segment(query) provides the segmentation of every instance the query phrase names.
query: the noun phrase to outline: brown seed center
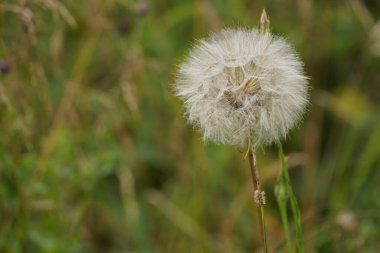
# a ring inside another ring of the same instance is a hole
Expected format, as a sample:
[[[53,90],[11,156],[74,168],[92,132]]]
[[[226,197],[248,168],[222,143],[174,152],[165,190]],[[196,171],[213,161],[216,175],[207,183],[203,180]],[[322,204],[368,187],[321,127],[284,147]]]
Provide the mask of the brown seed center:
[[[250,76],[247,77],[247,72],[246,74],[242,67],[236,67],[232,68],[226,68],[225,73],[228,78],[228,85],[231,89],[224,92],[224,95],[227,99],[230,105],[237,109],[243,107],[243,102],[246,97],[247,96],[256,94],[261,88],[260,82],[257,78]],[[238,89],[232,89],[236,87]]]

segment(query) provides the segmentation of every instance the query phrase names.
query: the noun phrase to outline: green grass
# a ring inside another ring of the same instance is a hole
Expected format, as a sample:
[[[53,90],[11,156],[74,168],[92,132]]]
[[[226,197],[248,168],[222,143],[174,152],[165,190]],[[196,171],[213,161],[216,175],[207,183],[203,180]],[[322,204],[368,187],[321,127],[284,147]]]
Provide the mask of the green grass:
[[[291,235],[292,233],[289,226],[288,213],[287,207],[289,201],[292,217],[294,221],[295,232],[296,252],[303,253],[304,251],[303,243],[302,222],[301,215],[297,199],[294,193],[290,179],[288,171],[287,163],[282,146],[281,142],[277,142],[280,164],[280,170],[277,183],[275,186],[275,193],[277,200],[279,208],[281,219],[283,224],[286,241],[286,247],[288,252],[290,253],[294,252],[292,237]]]
[[[194,40],[227,26],[256,27],[262,8],[266,8],[271,20],[271,28],[274,33],[285,36],[300,54],[311,82],[310,103],[303,123],[282,142],[287,159],[290,179],[302,214],[303,244],[304,252],[380,252],[380,199],[380,151],[379,126],[380,118],[379,33],[380,5],[374,1],[290,1],[206,0],[188,1],[171,0],[149,1],[146,13],[130,0],[52,1],[19,1],[3,0],[0,7],[0,252],[144,252],[148,253],[185,252],[254,252],[261,247],[248,164],[242,153],[232,147],[204,144],[199,133],[186,123],[181,103],[173,94],[171,86],[177,64],[183,59]],[[288,247],[281,218],[287,217],[288,237],[296,238],[299,221],[293,218],[289,207],[280,212],[274,191],[281,164],[275,146],[258,151],[258,164],[267,198],[265,210],[269,252],[286,252]]]

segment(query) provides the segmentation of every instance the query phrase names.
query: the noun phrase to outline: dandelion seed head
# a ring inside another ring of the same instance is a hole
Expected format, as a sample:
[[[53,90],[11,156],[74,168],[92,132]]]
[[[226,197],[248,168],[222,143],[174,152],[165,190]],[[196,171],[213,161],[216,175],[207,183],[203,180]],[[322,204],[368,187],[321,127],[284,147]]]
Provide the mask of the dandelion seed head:
[[[257,146],[269,144],[286,136],[289,130],[296,125],[303,113],[308,99],[307,79],[304,74],[303,65],[293,48],[284,39],[275,36],[268,32],[261,35],[257,29],[226,29],[214,34],[205,39],[198,41],[190,52],[186,60],[180,65],[174,87],[177,95],[184,101],[186,114],[190,123],[202,130],[204,139],[225,144],[230,144],[241,147],[250,145]]]

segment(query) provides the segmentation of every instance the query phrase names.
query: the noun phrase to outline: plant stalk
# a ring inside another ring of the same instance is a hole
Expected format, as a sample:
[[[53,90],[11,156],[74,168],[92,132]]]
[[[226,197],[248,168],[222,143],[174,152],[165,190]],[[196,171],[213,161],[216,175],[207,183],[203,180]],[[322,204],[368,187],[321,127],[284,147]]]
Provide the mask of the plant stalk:
[[[265,195],[264,191],[261,190],[261,185],[259,173],[256,163],[256,155],[255,148],[251,149],[248,154],[249,158],[249,163],[251,171],[252,179],[254,190],[254,199],[257,206],[258,214],[259,227],[263,248],[265,253],[268,253],[267,239],[266,235],[265,216],[264,210],[265,200]]]

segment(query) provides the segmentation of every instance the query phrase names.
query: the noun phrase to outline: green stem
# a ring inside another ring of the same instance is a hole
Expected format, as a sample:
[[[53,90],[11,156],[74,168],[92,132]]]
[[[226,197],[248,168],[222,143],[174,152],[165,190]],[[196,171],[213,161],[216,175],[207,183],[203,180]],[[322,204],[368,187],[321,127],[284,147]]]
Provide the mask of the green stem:
[[[260,206],[261,212],[261,225],[263,233],[263,237],[262,240],[263,238],[264,252],[267,253],[268,251],[268,246],[267,241],[266,230],[265,217],[264,206],[262,206],[264,205]]]
[[[303,253],[304,251],[302,240],[302,232],[301,215],[300,211],[296,197],[292,188],[287,166],[286,160],[283,151],[281,143],[278,141],[277,143],[280,161],[281,164],[280,169],[280,174],[278,182],[276,186],[276,195],[280,210],[281,214],[281,218],[284,226],[287,243],[287,246],[289,253],[293,252],[291,239],[286,208],[287,208],[287,200],[289,199],[293,218],[295,223],[295,228],[297,251],[299,253]]]
[[[284,231],[285,235],[287,252],[289,253],[293,253],[294,251],[292,247],[291,230],[290,232],[289,226],[287,208],[287,203],[286,196],[284,196],[284,187],[277,184],[276,188],[276,192],[277,202],[279,206],[280,213],[282,222],[284,227]]]

